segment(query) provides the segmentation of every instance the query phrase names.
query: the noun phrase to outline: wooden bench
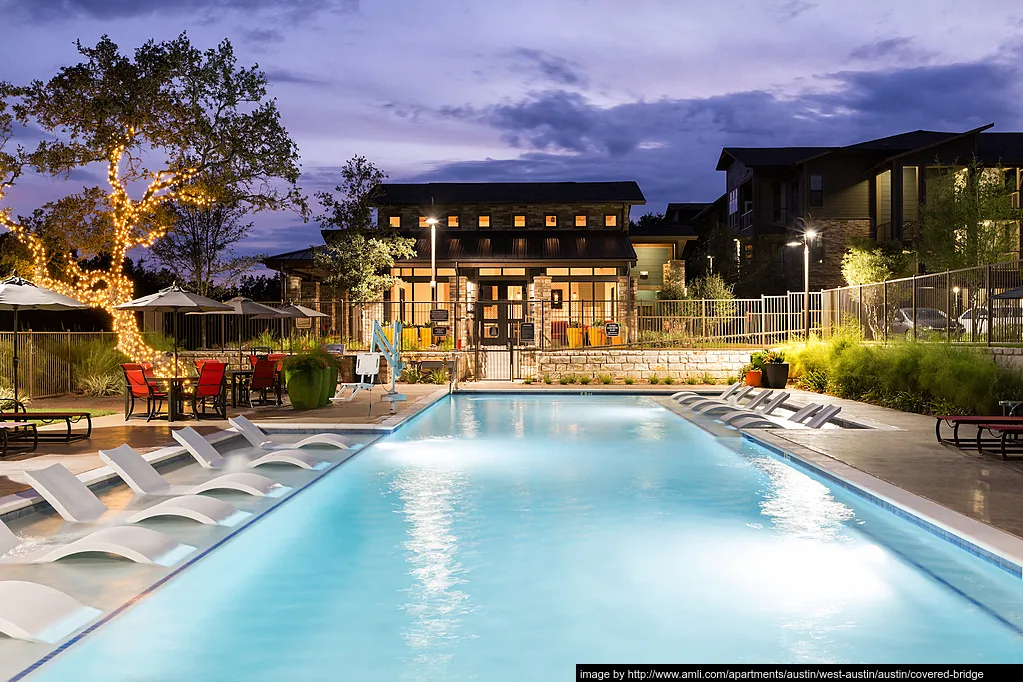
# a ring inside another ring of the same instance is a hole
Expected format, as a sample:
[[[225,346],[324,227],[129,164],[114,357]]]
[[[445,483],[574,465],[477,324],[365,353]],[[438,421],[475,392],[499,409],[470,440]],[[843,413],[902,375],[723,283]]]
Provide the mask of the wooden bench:
[[[31,434],[32,444],[30,451],[34,451],[38,445],[38,431],[35,423],[24,421],[22,422],[4,422],[0,423],[0,460],[7,456],[10,442],[28,440],[28,434]]]

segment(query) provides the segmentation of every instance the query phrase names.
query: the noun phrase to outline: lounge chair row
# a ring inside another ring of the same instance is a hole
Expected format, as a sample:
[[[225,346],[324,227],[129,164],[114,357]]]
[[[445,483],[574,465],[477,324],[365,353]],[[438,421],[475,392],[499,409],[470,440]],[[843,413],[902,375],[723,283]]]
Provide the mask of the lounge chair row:
[[[717,420],[738,428],[779,428],[800,429],[807,428],[820,429],[841,411],[841,406],[812,403],[794,411],[789,416],[781,418],[774,416],[775,411],[784,405],[790,396],[789,392],[764,389],[753,395],[753,387],[735,383],[720,395],[712,398],[690,391],[675,393],[670,397],[689,408],[707,415],[714,415]],[[740,402],[746,397],[749,401],[744,405]]]
[[[143,456],[127,445],[100,451],[100,457],[139,495],[167,498],[134,512],[113,512],[79,479],[60,464],[24,473],[28,483],[69,523],[116,523],[72,542],[38,551],[0,522],[0,563],[46,563],[82,553],[99,553],[121,557],[140,564],[170,567],[196,551],[196,547],[179,542],[161,532],[132,524],[158,517],[177,517],[209,525],[234,527],[252,515],[226,502],[202,494],[227,490],[258,496],[279,497],[291,489],[263,475],[249,472],[226,473],[193,487],[171,486]],[[94,620],[101,612],[52,587],[25,581],[0,581],[0,633],[19,639],[54,644]],[[335,434],[316,434],[289,445],[274,440],[250,421],[241,417],[231,420],[233,428],[253,446],[258,456],[247,463],[249,468],[270,464],[283,464],[308,469],[319,469],[331,464],[300,448],[313,445],[345,450],[354,444]],[[223,467],[225,460],[211,443],[190,427],[173,432],[173,437],[206,470]]]

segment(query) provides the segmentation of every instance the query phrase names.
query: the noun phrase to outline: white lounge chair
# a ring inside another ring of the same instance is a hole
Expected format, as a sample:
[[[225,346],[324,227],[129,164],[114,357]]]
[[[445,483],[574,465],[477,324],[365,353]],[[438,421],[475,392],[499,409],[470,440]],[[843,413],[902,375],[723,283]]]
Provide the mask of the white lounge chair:
[[[0,581],[0,632],[12,638],[51,645],[59,642],[90,623],[101,615],[101,610],[84,605],[65,593],[47,586],[30,582],[16,581]]]
[[[726,402],[718,401],[706,401],[697,406],[689,406],[693,409],[708,415],[723,412],[732,411],[738,409],[737,405]],[[773,391],[769,389],[764,389],[755,395],[742,409],[753,410],[772,396]]]
[[[733,407],[739,404],[742,399],[753,390],[753,386],[745,386],[733,393],[728,399],[716,398],[703,398],[685,403],[688,408],[699,411],[707,407],[714,405],[725,405]]]
[[[293,443],[286,443],[272,438],[258,426],[243,416],[238,416],[228,420],[232,427],[246,439],[254,448],[271,450],[280,449],[297,449],[309,446],[324,446],[339,449],[348,449],[356,445],[353,441],[336,434],[324,433],[311,435]]]
[[[194,486],[171,486],[144,457],[126,444],[111,450],[100,450],[99,455],[104,462],[116,471],[121,478],[138,494],[171,496],[180,495],[193,495],[220,490],[228,490],[245,493],[254,496],[279,497],[292,489],[264,476],[254,473],[242,472],[226,474]]]
[[[770,415],[788,399],[792,395],[784,390],[775,394],[766,405],[750,407],[752,402],[745,407],[739,408],[734,408],[731,412],[725,413],[717,417],[718,420],[725,423],[730,423],[734,420],[752,416],[763,416]]]
[[[808,424],[803,424],[804,421],[809,419],[825,408],[821,404],[811,403],[796,411],[787,417],[781,418],[756,415],[749,415],[746,419],[738,418],[732,421],[731,425],[740,428],[777,428],[800,429],[808,428]],[[829,418],[836,412],[832,412]]]
[[[211,469],[222,468],[225,464],[223,457],[203,436],[190,427],[171,432],[174,439],[186,449],[202,467]],[[319,470],[329,466],[329,462],[319,460],[309,453],[297,450],[280,450],[263,455],[247,463],[249,468],[270,464],[285,464],[307,469]]]
[[[196,547],[178,542],[158,531],[138,526],[117,526],[96,531],[80,539],[51,550],[33,551],[0,520],[0,561],[7,563],[47,563],[78,554],[93,553],[111,554],[142,564],[157,565],[169,567],[195,551]],[[14,553],[13,557],[4,557],[9,553]],[[17,550],[26,550],[23,555]]]
[[[692,391],[681,391],[671,395],[670,398],[681,403],[685,403],[694,400],[707,398],[708,396]],[[730,385],[728,389],[719,394],[715,399],[724,400],[729,398],[746,384],[742,382],[737,382]]]
[[[30,484],[65,520],[80,523],[95,522],[111,512],[82,481],[59,463],[43,469],[26,471],[24,475]],[[153,518],[168,516],[187,518],[208,525],[234,526],[251,515],[223,501],[198,495],[184,495],[163,501],[140,511],[128,514],[123,520],[129,524]]]

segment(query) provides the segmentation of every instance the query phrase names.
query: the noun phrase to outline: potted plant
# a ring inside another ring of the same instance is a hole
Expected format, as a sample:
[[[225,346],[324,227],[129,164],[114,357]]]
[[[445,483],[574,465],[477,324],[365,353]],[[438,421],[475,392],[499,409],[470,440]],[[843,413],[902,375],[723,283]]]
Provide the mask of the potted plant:
[[[329,379],[325,376],[327,372],[327,366],[321,355],[316,353],[302,353],[286,357],[283,363],[287,390],[293,408],[299,410],[310,409],[318,406],[323,385]]]
[[[434,324],[433,321],[429,321],[420,330],[420,344],[422,348],[427,348],[431,346],[433,342],[432,333],[432,329]]]
[[[322,360],[326,368],[322,376],[322,383],[317,406],[324,406],[329,403],[329,399],[335,395],[341,368],[341,363],[337,357],[325,351],[322,348],[312,352]]]
[[[588,340],[589,346],[602,346],[606,344],[606,337],[604,329],[604,320],[594,320],[592,325],[587,330]]]
[[[402,327],[401,341],[402,349],[409,350],[418,349],[420,342],[420,332],[418,327],[412,326]]]
[[[754,368],[752,364],[748,363],[739,370],[739,381],[743,382],[747,385],[757,387],[761,386],[762,376],[762,371]]]
[[[789,365],[785,361],[784,354],[780,351],[768,351],[763,369],[764,375],[767,381],[765,385],[774,388],[783,388],[786,386],[789,372]]]
[[[578,322],[571,322],[566,329],[569,348],[583,348],[583,331]]]

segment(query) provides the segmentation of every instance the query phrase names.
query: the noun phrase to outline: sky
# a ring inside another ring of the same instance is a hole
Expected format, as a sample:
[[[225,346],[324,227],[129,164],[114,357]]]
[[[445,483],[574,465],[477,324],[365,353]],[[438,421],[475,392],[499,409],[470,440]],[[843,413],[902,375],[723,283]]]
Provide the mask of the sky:
[[[242,64],[257,64],[266,72],[285,125],[302,152],[302,188],[308,195],[336,186],[339,166],[355,154],[364,155],[396,181],[638,181],[648,201],[633,213],[661,212],[670,201],[710,201],[724,193],[724,174],[713,170],[723,146],[840,145],[915,129],[962,130],[993,122],[995,131],[1023,131],[1023,5],[1016,0],[861,0],[697,0],[0,0],[6,31],[0,46],[0,80],[20,83],[53,75],[61,66],[77,62],[76,39],[91,45],[106,33],[126,52],[151,39],[171,39],[184,30],[199,48],[230,38]],[[256,216],[256,229],[241,251],[274,253],[320,243],[317,224],[283,213]],[[10,193],[8,205],[24,213],[68,187],[61,182],[29,177]]]

